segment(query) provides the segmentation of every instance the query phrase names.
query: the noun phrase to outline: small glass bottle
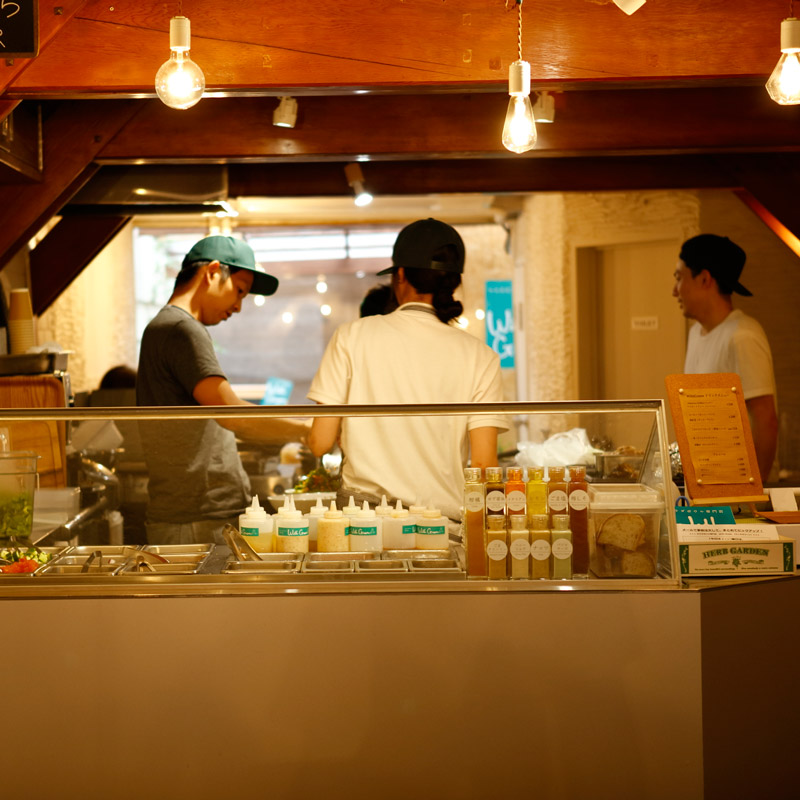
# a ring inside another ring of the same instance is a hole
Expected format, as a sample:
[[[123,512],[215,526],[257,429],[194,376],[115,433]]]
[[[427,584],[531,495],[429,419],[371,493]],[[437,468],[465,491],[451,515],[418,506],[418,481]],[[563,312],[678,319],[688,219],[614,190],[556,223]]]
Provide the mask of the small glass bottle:
[[[531,551],[525,514],[510,516],[509,544],[510,578],[515,579],[529,578],[530,570],[530,559]]]
[[[485,469],[486,481],[485,487],[486,505],[486,511],[487,519],[492,516],[502,516],[505,520],[505,486],[502,477],[502,467],[488,467]]]
[[[550,514],[551,522],[551,528],[553,528],[552,520],[554,515],[559,514],[566,514],[568,506],[567,489],[567,485],[564,476],[565,471],[564,467],[556,466],[548,467],[548,479],[547,490],[548,510]]]
[[[572,533],[569,527],[569,514],[554,514],[552,518],[552,529],[551,533],[552,547],[552,579],[571,579],[573,575],[572,560],[573,551],[572,538]]]
[[[505,516],[494,515],[487,516],[486,541],[486,551],[488,566],[488,576],[490,580],[508,578],[507,560],[508,552],[507,537],[505,523]]]
[[[534,529],[530,518],[535,515],[547,514],[547,484],[544,480],[544,467],[536,466],[530,466],[527,471],[526,498],[526,507],[528,518],[528,526],[529,530]]]
[[[569,467],[569,481],[567,486],[570,526],[572,532],[573,554],[573,576],[589,576],[588,515],[589,500],[585,465],[574,465]]]
[[[549,579],[551,575],[551,563],[552,559],[551,550],[551,532],[549,528],[549,517],[547,513],[531,515],[529,519],[531,552],[531,579]]]
[[[506,511],[510,527],[510,521],[512,516],[525,516],[526,498],[525,492],[526,488],[522,476],[522,467],[508,467],[506,471],[505,495]]]
[[[485,578],[487,574],[484,534],[485,524],[485,487],[481,479],[481,468],[464,468],[464,503],[463,538],[466,554],[467,576],[471,578]]]

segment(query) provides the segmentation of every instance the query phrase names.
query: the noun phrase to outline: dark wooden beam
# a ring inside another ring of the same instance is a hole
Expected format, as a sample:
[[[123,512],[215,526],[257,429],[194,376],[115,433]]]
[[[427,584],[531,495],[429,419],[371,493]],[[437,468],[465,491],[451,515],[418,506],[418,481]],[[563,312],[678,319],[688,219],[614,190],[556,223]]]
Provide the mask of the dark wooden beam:
[[[503,92],[509,63],[517,58],[517,8],[510,0],[416,0],[412,2],[379,3],[369,0],[307,4],[194,0],[182,8],[192,22],[192,56],[205,72],[208,90],[220,92],[306,90],[327,92],[358,87],[387,89],[490,86]],[[649,2],[633,16],[626,16],[608,0],[541,0],[523,5],[522,57],[530,62],[536,85],[627,80],[766,79],[778,59],[779,23],[788,12],[786,0],[759,0],[756,13],[752,0]],[[91,0],[73,17],[50,46],[9,84],[9,91],[21,96],[153,95],[153,75],[168,55],[168,19],[179,11],[180,4],[149,0],[120,4]],[[40,17],[52,17],[53,7],[41,3]]]
[[[716,89],[588,91],[557,94],[555,124],[539,124],[537,149],[520,156],[505,151],[500,142],[508,97],[494,94],[315,97],[300,98],[296,128],[276,128],[270,123],[276,100],[260,98],[225,98],[204,100],[187,111],[177,112],[156,101],[141,101],[141,113],[98,153],[100,163],[246,162],[339,160],[363,156],[374,159],[504,158],[516,163],[548,157],[785,151],[800,151],[800,106],[782,107],[773,103],[761,86]]]
[[[136,113],[137,107],[135,101],[99,101],[91,103],[68,103],[51,110],[43,125],[44,151],[44,166],[42,182],[34,184],[0,186],[0,269],[43,227],[90,177],[99,168],[92,162],[100,148]]]
[[[39,315],[45,311],[77,276],[103,249],[129,221],[130,217],[96,215],[89,217],[63,217],[30,253],[31,294],[34,315]]]

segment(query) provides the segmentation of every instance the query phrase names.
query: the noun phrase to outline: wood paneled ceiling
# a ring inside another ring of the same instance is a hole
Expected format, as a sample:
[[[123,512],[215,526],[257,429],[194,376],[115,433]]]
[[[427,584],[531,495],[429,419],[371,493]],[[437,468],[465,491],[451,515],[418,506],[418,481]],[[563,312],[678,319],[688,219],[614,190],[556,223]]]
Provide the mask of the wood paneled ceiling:
[[[540,126],[537,150],[520,156],[505,151],[500,144],[509,64],[517,56],[517,12],[514,0],[322,0],[314,4],[208,0],[174,2],[67,0],[59,5],[39,3],[40,53],[37,58],[0,61],[0,119],[16,108],[42,107],[42,170],[0,175],[0,268],[99,171],[119,165],[155,165],[166,172],[175,165],[227,164],[230,195],[309,196],[348,194],[341,165],[358,158],[372,189],[379,193],[572,191],[577,190],[726,187],[736,190],[789,231],[800,234],[800,213],[792,199],[800,172],[800,107],[779,107],[770,100],[762,86],[779,58],[780,21],[790,13],[788,0],[650,0],[631,17],[607,0],[524,0],[522,54],[531,64],[533,89],[556,91],[556,123]],[[182,11],[192,22],[192,56],[206,74],[207,94],[192,110],[173,111],[154,99],[154,73],[168,56],[168,20]],[[270,117],[280,95],[298,97],[299,117],[294,129],[273,128]],[[80,217],[65,217],[61,224],[80,230]],[[108,236],[114,222],[93,226]]]

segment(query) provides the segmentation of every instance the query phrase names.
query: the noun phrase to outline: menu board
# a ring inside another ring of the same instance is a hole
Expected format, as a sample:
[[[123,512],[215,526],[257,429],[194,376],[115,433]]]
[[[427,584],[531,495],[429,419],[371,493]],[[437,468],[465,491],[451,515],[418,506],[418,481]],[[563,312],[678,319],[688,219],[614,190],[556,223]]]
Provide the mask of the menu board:
[[[704,505],[731,501],[754,502],[768,499],[763,490],[739,375],[732,373],[717,373],[696,375],[671,375],[666,378],[667,391],[681,457],[686,489],[694,504]]]
[[[23,57],[34,57],[38,55],[39,47],[38,24],[38,2],[34,0],[0,0],[0,57],[4,58]]]

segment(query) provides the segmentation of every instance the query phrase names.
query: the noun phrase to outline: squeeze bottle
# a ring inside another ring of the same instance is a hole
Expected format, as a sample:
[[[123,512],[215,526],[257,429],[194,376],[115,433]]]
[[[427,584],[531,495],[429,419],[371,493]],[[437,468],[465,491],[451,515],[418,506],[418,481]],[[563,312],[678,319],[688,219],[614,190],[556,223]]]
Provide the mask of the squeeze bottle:
[[[317,548],[319,552],[343,552],[349,550],[348,521],[341,510],[337,509],[335,501],[331,501],[330,507],[318,521]]]
[[[249,544],[258,552],[271,552],[273,547],[273,528],[272,519],[260,505],[258,496],[254,495],[250,505],[243,514],[239,515],[239,530],[242,536],[246,537]]]
[[[355,515],[350,518],[350,550],[365,552],[378,551],[382,550],[382,521],[365,500],[362,509]]]
[[[408,509],[403,508],[402,502],[398,499],[394,508],[389,516],[383,518],[383,545],[386,550],[411,550],[416,548],[416,521],[412,518]]]
[[[282,552],[307,553],[309,549],[309,526],[308,519],[303,517],[302,512],[295,508],[293,499],[290,494],[275,518],[277,551]]]
[[[312,552],[317,549],[318,527],[318,522],[326,512],[326,509],[322,502],[321,497],[317,497],[317,503],[309,511],[306,517],[309,523],[309,548]]]
[[[425,550],[445,550],[449,549],[448,526],[448,520],[441,513],[439,509],[433,508],[427,508],[417,520],[416,529],[416,549]]]

